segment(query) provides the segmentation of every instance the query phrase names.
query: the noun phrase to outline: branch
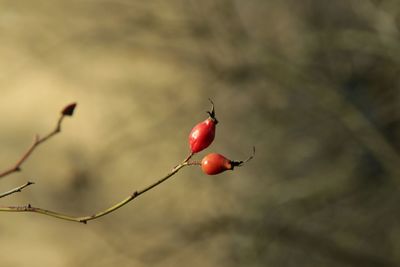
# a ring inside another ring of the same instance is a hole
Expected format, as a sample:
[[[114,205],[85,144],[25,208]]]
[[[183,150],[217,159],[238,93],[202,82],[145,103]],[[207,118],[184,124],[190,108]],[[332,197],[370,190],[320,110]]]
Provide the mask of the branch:
[[[159,180],[138,191],[135,191],[130,195],[114,205],[106,209],[91,215],[78,217],[50,210],[44,209],[39,207],[35,207],[30,204],[23,206],[10,206],[0,207],[0,212],[29,212],[36,213],[68,221],[78,222],[85,224],[89,221],[102,217],[119,209],[138,197],[156,187],[173,176],[181,169],[186,166],[199,165],[199,162],[188,162],[194,154],[192,151],[180,164],[171,169],[172,170]],[[61,125],[65,116],[72,116],[74,110],[76,106],[76,102],[67,106],[62,110],[61,115],[54,130],[42,138],[36,137],[33,144],[31,146],[14,166],[0,174],[0,178],[12,173],[21,170],[20,166],[25,162],[35,149],[39,145],[61,131]],[[231,167],[226,169],[232,170],[234,166],[240,166],[244,163],[252,159],[256,148],[253,148],[253,155],[244,161],[229,161]],[[0,197],[9,195],[19,191],[33,183],[29,182],[28,183],[7,192],[3,193]],[[210,115],[213,116],[213,110]]]
[[[75,108],[76,107],[76,103],[72,103],[72,104],[67,105],[61,112],[60,116],[58,120],[55,128],[49,133],[43,137],[41,138],[37,135],[35,136],[34,141],[32,144],[21,157],[13,166],[6,170],[0,173],[0,178],[4,178],[6,176],[15,172],[21,171],[21,166],[29,157],[38,146],[60,132],[61,132],[61,128],[62,122],[65,116],[72,116]]]
[[[104,210],[99,212],[92,215],[87,216],[77,217],[61,213],[32,206],[30,204],[23,206],[18,206],[0,207],[0,212],[31,212],[49,216],[59,219],[76,222],[82,223],[86,224],[88,221],[96,219],[111,213],[124,206],[139,196],[159,185],[167,180],[174,175],[181,169],[186,166],[189,166],[188,159],[185,159],[182,163],[173,168],[168,174],[156,182],[150,185],[139,191],[135,191],[130,195],[121,201],[110,207]]]
[[[0,198],[2,198],[15,193],[17,192],[21,192],[22,190],[23,189],[35,183],[31,182],[29,182],[29,181],[24,184],[20,186],[3,193],[0,194]]]

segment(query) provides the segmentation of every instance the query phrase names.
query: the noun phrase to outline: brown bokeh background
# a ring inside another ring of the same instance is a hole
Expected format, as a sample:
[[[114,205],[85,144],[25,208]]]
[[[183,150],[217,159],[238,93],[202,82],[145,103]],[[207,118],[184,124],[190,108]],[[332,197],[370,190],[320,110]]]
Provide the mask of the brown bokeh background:
[[[183,169],[171,180],[110,215],[84,225],[62,221],[34,214],[0,213],[0,266],[202,266],[400,266],[400,212],[399,208],[400,164],[400,133],[399,46],[400,8],[397,0],[332,1],[328,0],[204,0],[138,1],[118,0],[26,1],[0,1],[0,145],[0,167],[4,169],[13,164],[30,144],[35,133],[45,134],[54,126],[60,109],[69,102],[78,101],[75,117],[65,120],[62,133],[39,148],[24,165],[22,172],[0,180],[1,192],[33,179],[36,184],[20,193],[0,200],[1,205],[33,205],[78,215],[86,215],[107,207],[161,177],[188,154],[187,136],[192,126],[205,118],[209,96],[215,101],[219,123],[216,140],[207,151],[217,151],[235,159],[247,158],[254,144],[257,149],[256,158],[244,167],[213,177],[203,175],[197,167]]]

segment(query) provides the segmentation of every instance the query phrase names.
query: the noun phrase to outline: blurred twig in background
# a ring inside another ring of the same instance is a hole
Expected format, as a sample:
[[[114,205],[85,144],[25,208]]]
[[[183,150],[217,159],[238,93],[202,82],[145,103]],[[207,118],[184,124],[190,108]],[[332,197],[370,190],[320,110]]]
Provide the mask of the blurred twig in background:
[[[2,172],[0,172],[0,178],[2,178],[15,172],[21,171],[21,166],[30,156],[37,147],[41,144],[45,142],[52,137],[60,132],[61,132],[61,126],[63,121],[66,116],[72,116],[74,112],[75,106],[76,108],[76,103],[72,103],[64,107],[60,114],[60,116],[55,127],[51,132],[46,135],[42,137],[38,135],[35,136],[34,141],[30,147],[27,150],[15,164],[15,165],[8,169]]]
[[[8,191],[0,194],[0,198],[2,198],[15,193],[20,192],[25,188],[35,183],[31,182],[26,182],[26,183],[22,185]]]

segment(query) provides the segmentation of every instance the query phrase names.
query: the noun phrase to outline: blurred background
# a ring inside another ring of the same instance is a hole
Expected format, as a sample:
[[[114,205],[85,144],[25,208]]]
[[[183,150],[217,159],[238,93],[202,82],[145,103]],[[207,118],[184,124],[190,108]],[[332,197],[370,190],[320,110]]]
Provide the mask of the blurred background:
[[[14,1],[0,0],[0,7],[0,168],[5,169],[13,164],[31,143],[34,133],[43,135],[52,130],[62,107],[73,101],[79,102],[74,118],[64,120],[62,133],[40,147],[23,166],[23,171],[0,180],[2,192],[31,180],[37,183],[22,192],[0,200],[0,205],[32,205],[77,215],[87,215],[107,207],[160,178],[188,154],[187,134],[195,124],[205,119],[209,96],[214,100],[219,121],[216,139],[210,148],[196,156],[197,160],[210,151],[220,152],[233,159],[245,159],[254,144],[258,150],[255,159],[242,168],[216,176],[204,176],[197,167],[183,169],[170,180],[114,213],[84,225],[33,214],[0,213],[1,266],[139,266],[400,266],[400,260],[400,89],[400,47],[399,42],[400,6],[397,0],[235,0],[203,0],[137,1],[129,0]]]

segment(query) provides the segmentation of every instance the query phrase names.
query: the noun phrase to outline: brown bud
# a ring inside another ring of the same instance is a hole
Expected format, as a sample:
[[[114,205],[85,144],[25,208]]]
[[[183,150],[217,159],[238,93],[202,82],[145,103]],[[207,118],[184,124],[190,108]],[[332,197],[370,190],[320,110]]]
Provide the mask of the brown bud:
[[[62,115],[65,116],[72,116],[76,107],[77,103],[72,103],[64,107],[62,111],[61,112]]]

